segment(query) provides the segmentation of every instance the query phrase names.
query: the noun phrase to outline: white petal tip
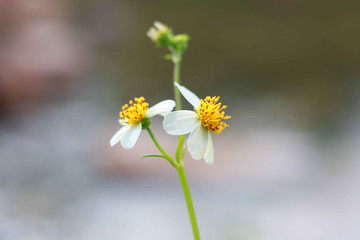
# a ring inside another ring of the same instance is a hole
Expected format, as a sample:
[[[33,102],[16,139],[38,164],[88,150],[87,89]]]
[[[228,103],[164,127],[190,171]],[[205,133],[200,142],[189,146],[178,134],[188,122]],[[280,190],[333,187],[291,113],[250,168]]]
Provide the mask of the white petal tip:
[[[145,115],[148,118],[150,118],[156,115],[162,115],[162,116],[167,114],[168,113],[172,111],[176,104],[175,101],[171,100],[165,100],[161,102],[148,109],[148,110]]]
[[[121,144],[125,149],[129,149],[133,148],[135,144],[139,137],[140,133],[142,129],[141,124],[133,124],[135,125],[130,125],[129,129],[124,135],[121,139]]]
[[[135,146],[130,146],[122,145],[124,149],[128,150],[134,147]]]
[[[206,163],[210,165],[212,165],[214,162],[214,149],[213,142],[212,138],[211,133],[212,132],[208,131],[208,140],[207,147],[204,157]]]
[[[205,161],[208,165],[213,166],[214,161],[213,160],[211,161],[205,160]]]
[[[176,82],[174,82],[174,84],[178,89],[180,92],[189,103],[196,109],[198,108],[200,104],[200,100],[198,96],[195,95],[195,94],[185,87],[181,85]]]

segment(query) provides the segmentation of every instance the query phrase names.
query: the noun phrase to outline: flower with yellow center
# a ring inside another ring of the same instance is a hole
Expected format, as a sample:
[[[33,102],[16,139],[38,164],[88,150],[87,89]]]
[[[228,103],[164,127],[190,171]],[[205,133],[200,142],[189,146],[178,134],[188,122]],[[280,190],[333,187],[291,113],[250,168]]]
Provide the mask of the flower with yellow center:
[[[224,109],[228,106],[221,106],[219,102],[219,97],[207,97],[204,99],[200,99],[192,92],[186,88],[176,83],[175,84],[176,86],[188,102],[193,106],[195,111],[183,110],[171,112],[164,117],[163,125],[166,132],[172,135],[182,135],[190,133],[187,142],[187,147],[192,157],[197,160],[204,158],[206,163],[213,164],[214,158],[214,150],[211,132],[218,134],[228,125],[221,121],[231,118],[230,116],[225,116]]]
[[[145,97],[141,97],[139,98],[135,98],[135,103],[131,100],[129,101],[129,105],[125,104],[122,108],[123,111],[119,113],[120,117],[124,119],[123,121],[124,123],[126,122],[130,124],[135,124],[141,122],[145,117],[145,113],[147,112],[149,103],[145,102]]]
[[[156,115],[164,116],[170,112],[175,106],[175,102],[172,100],[166,100],[159,103],[148,109],[148,104],[143,96],[139,98],[135,98],[135,101],[130,100],[129,104],[125,104],[122,108],[122,111],[119,113],[120,115],[119,123],[123,126],[110,140],[110,145],[113,146],[120,141],[122,146],[127,149],[132,148],[135,144],[141,132],[142,128],[148,128],[151,122],[148,119]]]

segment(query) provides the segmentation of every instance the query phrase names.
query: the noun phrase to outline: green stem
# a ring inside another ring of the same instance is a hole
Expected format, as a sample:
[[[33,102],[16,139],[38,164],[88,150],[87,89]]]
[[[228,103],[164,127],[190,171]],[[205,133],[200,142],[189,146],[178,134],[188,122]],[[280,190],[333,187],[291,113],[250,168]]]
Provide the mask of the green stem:
[[[190,190],[187,181],[184,169],[183,162],[183,155],[181,154],[183,142],[184,137],[182,135],[180,138],[178,148],[176,152],[176,158],[178,161],[176,162],[172,159],[170,155],[166,153],[166,151],[160,146],[150,128],[146,128],[151,138],[156,146],[159,150],[170,163],[173,166],[177,169],[178,173],[180,179],[184,194],[187,205],[191,223],[193,231],[194,236],[194,240],[200,240],[200,238],[196,217],[195,212],[192,201]],[[155,156],[157,155],[153,155],[151,156]]]
[[[183,142],[185,135],[181,135],[179,138],[178,146],[177,146],[175,158],[178,164],[182,164],[182,162],[183,158],[181,157],[183,154],[182,155],[183,151]]]
[[[178,147],[177,145],[175,160],[176,160],[176,166],[183,190],[187,206],[192,227],[193,230],[194,240],[200,240],[200,236],[196,218],[195,212],[192,201],[190,190],[187,181],[184,169],[184,164],[183,159],[184,155],[183,148],[184,134],[179,137]],[[174,82],[180,84],[180,69],[182,57],[182,51],[177,51],[173,49],[173,54],[172,52],[174,67]],[[175,85],[174,88],[174,95],[176,103],[176,110],[181,110],[182,108],[181,95],[179,91]]]
[[[181,59],[181,52],[175,51],[177,52],[173,53],[174,72],[173,74],[174,82],[180,84],[180,77]],[[176,103],[176,110],[181,110],[182,108],[181,96],[179,91],[175,85],[174,86],[174,95]]]
[[[159,150],[164,156],[164,158],[168,160],[172,166],[174,166],[176,169],[178,165],[166,151],[160,146],[155,137],[150,129],[151,128],[146,128],[146,129],[148,132],[151,138],[156,146]]]
[[[183,165],[181,165],[177,167],[177,169],[182,186],[185,198],[187,205],[190,218],[194,236],[194,240],[200,240],[200,236],[198,228],[197,222],[193,205],[191,195],[186,178]]]
[[[182,55],[182,51],[181,51],[175,49],[171,49],[172,53],[174,66],[173,81],[179,84],[181,84],[180,79],[180,74]],[[176,86],[174,84],[174,96],[176,104],[176,110],[181,110],[182,108],[182,103],[181,96],[180,92]],[[179,165],[181,162],[180,160],[180,156],[183,150],[182,145],[183,147],[183,143],[184,135],[180,136],[179,137],[179,141],[178,146],[176,152],[176,160]]]

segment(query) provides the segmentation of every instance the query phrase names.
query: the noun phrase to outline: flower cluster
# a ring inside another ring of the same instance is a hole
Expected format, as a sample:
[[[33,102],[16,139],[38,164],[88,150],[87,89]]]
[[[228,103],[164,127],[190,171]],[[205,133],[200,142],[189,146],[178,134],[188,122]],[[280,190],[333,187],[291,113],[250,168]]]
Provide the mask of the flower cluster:
[[[166,159],[176,168],[180,169],[183,163],[184,152],[183,145],[184,135],[189,134],[186,144],[189,151],[193,159],[198,160],[203,158],[207,164],[213,164],[214,160],[214,150],[212,137],[212,133],[218,134],[224,130],[228,125],[223,121],[232,118],[226,115],[224,111],[227,107],[219,102],[220,97],[212,97],[208,96],[203,99],[201,99],[188,89],[180,84],[180,72],[175,69],[180,69],[180,64],[183,52],[187,46],[189,39],[188,34],[181,34],[175,35],[169,27],[161,23],[156,21],[147,33],[148,37],[159,46],[165,46],[170,50],[171,54],[167,55],[167,58],[172,60],[175,66],[174,77],[175,98],[177,103],[179,103],[177,111],[172,111],[176,104],[174,100],[166,100],[161,102],[150,108],[144,97],[140,97],[130,101],[122,107],[122,111],[119,113],[120,117],[119,122],[122,126],[110,140],[110,145],[113,146],[119,141],[124,148],[129,149],[133,147],[138,139],[142,129],[146,129],[156,146],[163,155],[146,155],[143,157],[161,157]],[[166,132],[171,135],[180,135],[178,147],[176,153],[175,160],[167,153],[163,150],[156,140],[150,129],[151,121],[149,119],[156,115],[164,116],[163,127]],[[193,106],[194,110],[181,110],[181,95]]]
[[[187,46],[189,39],[188,34],[182,34],[174,35],[171,29],[167,26],[159,22],[154,22],[154,26],[147,32],[148,37],[159,46],[164,46],[168,48],[171,54],[166,55],[166,59],[172,60],[174,67],[174,97],[176,101],[170,100],[166,100],[159,103],[150,108],[144,97],[136,98],[123,106],[119,114],[120,116],[119,122],[122,126],[110,140],[110,145],[113,146],[119,142],[125,149],[129,149],[133,147],[140,136],[141,130],[145,129],[161,154],[153,154],[141,156],[142,158],[151,157],[164,158],[177,170],[187,205],[194,236],[194,239],[200,240],[200,235],[197,224],[194,208],[192,203],[191,196],[184,169],[184,136],[189,133],[186,144],[187,148],[193,159],[197,160],[204,159],[206,163],[213,164],[214,160],[214,148],[213,144],[212,133],[218,134],[224,130],[228,126],[223,120],[231,119],[231,116],[227,116],[224,111],[228,107],[219,103],[220,97],[212,97],[208,96],[202,99],[185,87],[180,85],[180,69],[183,54]],[[179,135],[177,148],[174,156],[172,156],[165,151],[158,142],[150,129],[152,123],[150,119],[157,115],[163,116],[163,127],[166,132],[171,135]],[[193,110],[181,110],[181,95],[193,106]],[[172,111],[176,104],[177,111]]]
[[[155,20],[154,25],[147,33],[147,36],[154,42],[159,46],[165,46],[174,49],[178,51],[183,51],[187,46],[187,44],[190,39],[188,35],[186,34],[182,34],[174,35],[171,29],[167,26]]]
[[[176,86],[187,101],[194,107],[194,111],[182,110],[171,112],[175,105],[174,100],[165,100],[148,109],[148,104],[143,97],[135,98],[135,101],[130,100],[129,104],[125,104],[122,108],[122,112],[120,112],[120,118],[119,123],[124,126],[110,139],[110,145],[113,146],[120,141],[122,146],[127,149],[133,148],[140,134],[141,130],[150,127],[149,118],[158,115],[164,116],[163,124],[164,130],[171,135],[179,135],[190,134],[187,141],[187,147],[192,157],[196,160],[204,158],[206,163],[213,164],[214,158],[214,151],[213,142],[211,134],[213,132],[216,134],[220,133],[228,125],[222,121],[232,117],[225,115],[223,110],[228,106],[221,106],[219,102],[219,97],[207,97],[204,99],[200,99],[192,92],[183,86],[175,83]]]

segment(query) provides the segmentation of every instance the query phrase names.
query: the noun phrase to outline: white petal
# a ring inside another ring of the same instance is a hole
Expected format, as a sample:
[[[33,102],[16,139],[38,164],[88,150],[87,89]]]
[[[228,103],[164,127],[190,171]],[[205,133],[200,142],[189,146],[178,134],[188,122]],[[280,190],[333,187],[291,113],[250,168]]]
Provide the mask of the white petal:
[[[145,115],[145,117],[150,118],[156,115],[160,115],[165,114],[172,111],[172,109],[176,106],[175,101],[171,100],[165,100],[161,102],[148,109]]]
[[[161,113],[157,115],[159,115],[163,117],[164,117],[170,112],[165,112],[167,113]]]
[[[133,147],[135,144],[142,130],[141,123],[137,123],[139,124],[129,124],[130,128],[123,136],[121,139],[121,144],[125,149],[129,149]]]
[[[154,24],[155,27],[160,30],[163,30],[167,28],[167,26],[158,21],[155,21]]]
[[[126,134],[130,129],[130,125],[127,125],[123,127],[118,131],[117,131],[111,139],[110,142],[111,147],[113,146],[121,140],[125,133]]]
[[[155,30],[152,26],[148,32],[147,31],[147,36],[152,39],[156,37],[158,34],[156,30],[156,28]]]
[[[175,82],[175,86],[176,86],[187,101],[196,109],[199,107],[200,103],[200,99],[195,94],[185,87],[180,85],[179,84]]]
[[[129,125],[128,124],[124,122],[123,123],[124,119],[120,119],[119,118],[118,123],[123,126]]]
[[[208,137],[207,148],[204,156],[205,162],[211,165],[213,164],[214,160],[214,149],[211,133],[212,132],[208,131]]]
[[[201,123],[198,114],[193,111],[184,110],[180,110],[180,111],[171,112],[169,113],[164,117],[163,124],[164,129],[168,134],[173,135],[181,135],[189,133],[195,129],[197,127],[201,125]]]
[[[187,142],[187,146],[190,153],[193,159],[198,160],[199,160],[203,157],[206,152],[208,144],[208,131],[205,127],[199,126],[193,131],[191,133],[188,138]]]

